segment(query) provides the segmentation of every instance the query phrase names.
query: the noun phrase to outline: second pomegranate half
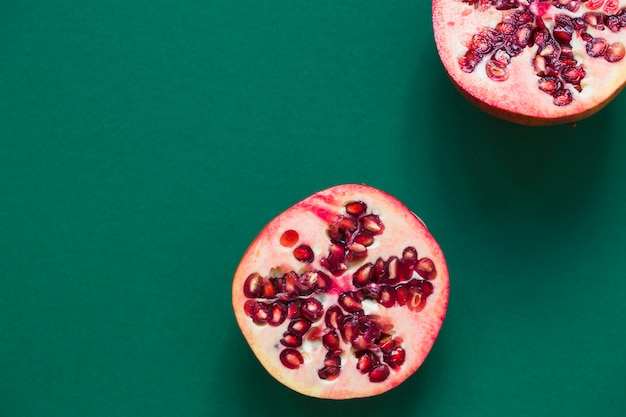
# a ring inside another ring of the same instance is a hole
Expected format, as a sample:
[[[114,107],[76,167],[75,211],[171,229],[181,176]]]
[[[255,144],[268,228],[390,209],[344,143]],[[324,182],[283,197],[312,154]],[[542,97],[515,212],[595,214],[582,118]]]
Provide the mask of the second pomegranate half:
[[[247,249],[235,273],[232,290],[232,302],[238,325],[255,355],[268,372],[285,385],[305,395],[322,398],[343,399],[373,396],[392,389],[404,381],[420,367],[435,342],[446,313],[449,291],[448,271],[442,251],[421,220],[396,198],[369,186],[349,184],[334,187],[317,193],[294,205],[270,222]]]
[[[576,122],[597,112],[610,102],[623,88],[626,80],[626,0],[433,0],[432,9],[434,36],[441,60],[453,83],[464,96],[481,109],[500,118],[526,125],[546,125]]]

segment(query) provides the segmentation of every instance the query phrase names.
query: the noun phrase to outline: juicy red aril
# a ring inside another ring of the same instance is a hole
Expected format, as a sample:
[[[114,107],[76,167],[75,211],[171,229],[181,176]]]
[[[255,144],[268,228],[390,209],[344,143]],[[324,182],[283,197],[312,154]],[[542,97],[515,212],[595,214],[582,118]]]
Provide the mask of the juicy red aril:
[[[291,348],[287,348],[282,350],[279,356],[281,363],[286,367],[290,369],[297,369],[304,361],[302,354],[298,350]]]
[[[244,285],[244,295],[249,298],[256,298],[261,296],[263,289],[263,278],[260,274],[256,273],[252,273],[246,278]]]
[[[299,235],[297,231],[289,229],[284,232],[283,232],[279,240],[280,244],[285,247],[291,247],[295,245],[298,241],[299,239]]]
[[[404,362],[406,358],[406,353],[404,349],[400,347],[395,347],[384,355],[384,359],[387,364],[392,368],[397,368],[401,366]]]
[[[321,318],[324,312],[322,303],[318,300],[314,298],[309,298],[304,300],[301,306],[301,314],[312,322],[314,322]]]
[[[253,321],[258,324],[265,324],[269,320],[270,314],[268,307],[263,303],[252,300],[248,300],[244,305],[244,310],[247,315],[252,318]]]
[[[314,258],[314,254],[312,248],[307,245],[301,245],[294,249],[293,254],[296,259],[302,262],[306,263],[310,263],[312,262]]]
[[[609,45],[606,50],[604,54],[604,58],[609,62],[617,62],[623,59],[625,55],[626,49],[623,44],[619,42],[616,42]]]
[[[432,260],[428,258],[423,258],[418,261],[415,269],[417,273],[425,279],[432,280],[436,278],[436,271],[435,266]]]
[[[387,285],[381,285],[378,295],[378,303],[385,307],[389,308],[395,305],[396,301],[397,301],[396,294],[394,287]]]
[[[283,333],[283,337],[280,341],[280,343],[284,346],[294,348],[298,347],[302,345],[302,336],[293,334],[288,332]]]
[[[320,379],[328,380],[332,380],[336,378],[340,374],[341,362],[341,357],[333,351],[329,351],[326,356],[323,367],[318,370],[318,375]]]
[[[287,306],[287,318],[291,320],[291,319],[295,319],[300,318],[301,314],[301,301],[300,299],[296,299],[291,301],[290,301]]]
[[[342,327],[343,314],[340,307],[335,304],[327,309],[325,319],[325,323],[327,327],[332,328],[336,328],[341,329]]]
[[[352,201],[354,202],[350,202],[345,205],[345,212],[353,216],[359,216],[365,212],[367,208],[367,206],[364,202],[358,201]]]
[[[311,322],[305,319],[297,319],[292,321],[291,321],[288,327],[288,331],[292,334],[300,336],[303,336],[309,330],[311,326]]]
[[[275,302],[269,306],[269,316],[267,322],[270,326],[277,326],[283,323],[287,317],[287,306],[282,302]]]
[[[340,306],[344,308],[347,311],[351,313],[362,312],[362,307],[361,302],[355,292],[344,292],[340,294],[338,301]]]
[[[322,341],[324,346],[327,350],[331,350],[335,349],[339,347],[340,343],[339,337],[335,330],[331,330],[322,337]]]
[[[589,56],[594,57],[599,57],[603,56],[606,50],[607,46],[606,40],[602,38],[592,38],[586,45],[586,51]]]
[[[338,366],[325,366],[319,370],[318,371],[318,376],[320,379],[327,380],[331,380],[335,379],[339,376],[340,372],[340,367]]]
[[[302,287],[302,295],[308,295],[313,292],[318,293],[328,292],[332,286],[332,280],[329,276],[324,273],[320,271],[314,270],[316,271],[308,271],[302,274],[300,278],[300,283]]]
[[[373,273],[373,266],[370,262],[360,267],[353,275],[352,283],[355,287],[360,288],[365,286],[370,283]]]
[[[378,364],[378,360],[376,356],[372,351],[368,350],[357,352],[357,370],[363,374],[367,374],[372,370],[374,366]]]
[[[388,366],[384,364],[377,364],[369,373],[369,378],[371,382],[382,382],[388,378],[390,371]]]

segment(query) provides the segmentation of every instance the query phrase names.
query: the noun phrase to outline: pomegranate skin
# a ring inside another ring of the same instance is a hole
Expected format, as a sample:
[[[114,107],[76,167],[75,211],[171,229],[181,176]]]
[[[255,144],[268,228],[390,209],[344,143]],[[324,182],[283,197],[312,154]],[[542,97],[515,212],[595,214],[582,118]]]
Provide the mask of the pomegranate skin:
[[[295,391],[308,396],[330,399],[362,398],[381,394],[401,384],[419,368],[432,348],[445,318],[449,295],[449,282],[447,266],[441,249],[422,221],[402,203],[386,193],[366,185],[344,184],[318,192],[289,208],[266,225],[245,252],[234,275],[232,290],[232,305],[238,325],[251,349],[261,364],[276,380]],[[330,242],[337,225],[358,217],[358,224],[351,247],[353,256],[344,258],[345,269],[334,267],[335,240]],[[376,261],[385,265],[384,278],[376,278],[368,285],[355,279],[355,275],[362,278],[368,264],[374,272]],[[409,273],[401,272],[395,267],[415,256],[415,271]],[[284,283],[301,276],[302,285],[316,290],[299,288],[299,296]],[[310,248],[314,255],[313,260],[299,256],[302,247]],[[312,311],[292,313],[293,304]],[[420,295],[410,297],[415,288],[420,288]],[[365,242],[365,252],[355,241]],[[378,301],[373,293],[383,294]],[[399,294],[394,296],[393,284]],[[388,283],[397,278],[396,284]]]
[[[470,102],[490,115],[522,125],[539,126],[574,123],[595,114],[611,102],[626,86],[626,60],[623,55],[626,42],[626,1],[612,2],[615,7],[609,8],[607,1],[600,10],[593,5],[598,2],[571,0],[433,0],[432,5],[432,19],[435,43],[443,66],[456,89]],[[590,51],[595,40],[603,40],[621,53]],[[559,81],[556,91],[546,92],[542,86],[546,79]],[[518,42],[511,53],[495,59],[496,51],[507,49],[511,43]],[[573,81],[564,74],[573,69],[580,72],[581,76]],[[546,43],[536,37],[538,31],[544,31]],[[518,30],[527,30],[528,35],[521,39]],[[523,14],[529,18],[519,18]]]

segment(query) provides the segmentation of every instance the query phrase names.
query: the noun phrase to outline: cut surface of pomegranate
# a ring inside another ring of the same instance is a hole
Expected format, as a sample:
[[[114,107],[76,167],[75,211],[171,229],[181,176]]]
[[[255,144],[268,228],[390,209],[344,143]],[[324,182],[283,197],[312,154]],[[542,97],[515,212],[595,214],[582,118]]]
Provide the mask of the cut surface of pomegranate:
[[[478,107],[495,116],[524,125],[547,125],[576,122],[597,112],[610,102],[622,89],[626,82],[626,0],[433,0],[432,7],[434,37],[440,58],[453,83],[462,94]]]
[[[401,384],[420,367],[435,342],[446,313],[449,291],[448,270],[442,251],[422,221],[397,199],[377,189],[363,185],[348,184],[333,187],[315,194],[294,205],[269,223],[247,249],[234,275],[232,291],[232,303],[238,325],[255,355],[268,372],[287,387],[309,396],[333,399],[359,398],[381,394]]]

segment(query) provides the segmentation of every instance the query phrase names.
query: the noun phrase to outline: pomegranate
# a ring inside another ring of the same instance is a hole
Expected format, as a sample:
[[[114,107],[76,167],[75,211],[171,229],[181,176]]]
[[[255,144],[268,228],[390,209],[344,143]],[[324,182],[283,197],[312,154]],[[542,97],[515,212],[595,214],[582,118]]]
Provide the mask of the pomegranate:
[[[597,112],[612,100],[626,84],[626,0],[433,0],[432,9],[434,36],[441,61],[457,89],[475,105],[494,116],[525,125],[546,125],[576,122]]]
[[[348,184],[337,186],[317,193],[296,204],[271,221],[261,232],[246,251],[234,275],[232,294],[233,307],[238,325],[258,360],[278,381],[300,393],[319,398],[342,399],[374,396],[397,386],[417,370],[429,352],[439,332],[446,313],[449,292],[448,271],[442,251],[421,220],[396,198],[369,186]]]

